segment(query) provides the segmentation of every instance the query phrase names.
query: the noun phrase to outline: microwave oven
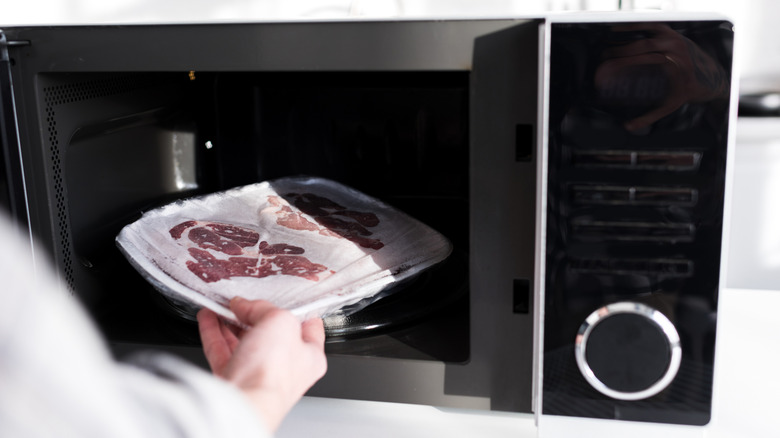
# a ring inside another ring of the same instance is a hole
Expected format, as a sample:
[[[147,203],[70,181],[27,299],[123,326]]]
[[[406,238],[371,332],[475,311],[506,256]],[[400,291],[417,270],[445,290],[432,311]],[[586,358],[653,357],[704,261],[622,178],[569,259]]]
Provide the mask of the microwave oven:
[[[721,284],[724,211],[732,113],[733,25],[723,18],[620,14],[470,19],[7,27],[0,34],[0,109],[2,113],[2,203],[34,243],[34,259],[54,265],[73,297],[84,303],[119,356],[138,349],[158,348],[204,364],[193,316],[161,296],[122,258],[113,241],[121,228],[152,208],[180,199],[285,176],[310,175],[337,180],[409,213],[447,236],[455,250],[445,262],[398,286],[393,294],[355,313],[325,317],[329,370],[310,395],[581,418],[703,425],[710,419],[718,295]]]

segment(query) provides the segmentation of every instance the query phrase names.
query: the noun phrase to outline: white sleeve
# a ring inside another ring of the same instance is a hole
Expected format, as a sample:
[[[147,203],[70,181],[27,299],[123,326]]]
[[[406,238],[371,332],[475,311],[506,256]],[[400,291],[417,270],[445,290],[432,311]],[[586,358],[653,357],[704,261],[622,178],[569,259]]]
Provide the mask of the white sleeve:
[[[227,383],[194,366],[171,356],[151,353],[136,355],[131,363],[124,364],[114,361],[95,327],[73,297],[61,288],[47,269],[32,269],[29,249],[9,228],[3,217],[0,221],[0,363],[0,437],[77,437],[81,438],[134,437],[269,437],[268,433],[242,393]]]
[[[250,406],[244,395],[232,386],[177,357],[150,351],[133,355],[128,361],[133,365],[128,364],[120,369],[121,379],[125,389],[134,403],[142,407],[148,423],[157,423],[151,428],[146,428],[147,436],[164,436],[157,431],[170,431],[170,436],[195,437],[262,437],[267,436],[255,412],[250,410]]]

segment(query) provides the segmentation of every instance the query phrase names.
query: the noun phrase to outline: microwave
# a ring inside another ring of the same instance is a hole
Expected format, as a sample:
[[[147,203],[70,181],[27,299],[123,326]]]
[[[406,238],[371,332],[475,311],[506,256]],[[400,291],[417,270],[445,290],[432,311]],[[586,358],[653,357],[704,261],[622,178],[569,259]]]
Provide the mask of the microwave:
[[[360,310],[325,317],[329,372],[308,394],[315,396],[527,413],[550,418],[582,418],[693,425],[707,424],[711,415],[714,351],[722,267],[724,222],[733,114],[733,25],[724,18],[617,13],[469,19],[6,27],[0,33],[0,109],[2,113],[2,203],[30,238],[36,262],[53,264],[70,294],[85,305],[119,357],[139,349],[160,349],[205,365],[192,315],[154,290],[124,259],[114,243],[117,232],[150,209],[178,200],[280,177],[304,175],[333,179],[382,200],[438,230],[453,243],[453,252],[443,263],[395,287],[392,294]]]

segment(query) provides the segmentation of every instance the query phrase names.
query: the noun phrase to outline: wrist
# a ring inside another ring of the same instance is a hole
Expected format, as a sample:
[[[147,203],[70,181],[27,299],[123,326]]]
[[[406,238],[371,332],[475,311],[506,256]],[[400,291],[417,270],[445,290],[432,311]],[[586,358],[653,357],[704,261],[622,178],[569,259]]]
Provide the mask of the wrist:
[[[287,400],[277,392],[265,389],[253,389],[239,388],[244,395],[271,432],[275,432],[279,427],[287,414],[295,403]]]

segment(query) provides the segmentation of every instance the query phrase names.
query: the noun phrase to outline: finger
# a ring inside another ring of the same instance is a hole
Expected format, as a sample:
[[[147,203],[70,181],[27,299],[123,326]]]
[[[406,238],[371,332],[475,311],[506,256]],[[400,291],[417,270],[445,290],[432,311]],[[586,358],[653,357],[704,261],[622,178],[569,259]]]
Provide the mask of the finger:
[[[202,308],[197,312],[196,317],[198,324],[200,334],[202,338],[212,339],[215,332],[221,332],[220,322],[216,314],[212,311],[206,308]]]
[[[239,342],[241,329],[236,326],[225,321],[220,320],[220,329],[223,337],[232,354]]]
[[[304,321],[301,326],[302,330],[302,338],[304,342],[315,345],[319,347],[323,347],[325,342],[326,337],[324,329],[324,324],[322,318],[314,318]]]
[[[307,389],[313,385],[316,381],[324,376],[327,371],[328,366],[324,348],[326,338],[325,333],[323,320],[320,318],[314,318],[303,322],[301,325],[302,333],[302,338],[305,343],[310,346],[310,350],[309,369],[312,380],[307,383]]]
[[[230,302],[230,309],[236,316],[236,318],[241,322],[253,326],[261,320],[271,312],[280,309],[268,301],[260,300],[249,300],[239,297],[235,297]]]
[[[232,351],[223,335],[221,328],[222,324],[219,320],[216,314],[208,309],[204,308],[197,313],[197,319],[199,326],[199,332],[205,355],[211,369],[216,374],[221,373],[222,369],[231,356]]]

